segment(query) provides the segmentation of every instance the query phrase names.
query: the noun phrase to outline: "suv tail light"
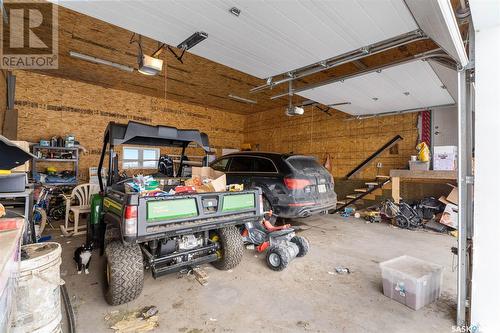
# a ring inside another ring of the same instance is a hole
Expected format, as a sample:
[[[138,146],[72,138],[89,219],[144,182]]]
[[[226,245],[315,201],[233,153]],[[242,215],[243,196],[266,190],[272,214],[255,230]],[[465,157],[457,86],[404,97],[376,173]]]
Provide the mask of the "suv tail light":
[[[306,179],[290,178],[284,178],[284,183],[287,188],[293,190],[303,189],[307,186],[311,185],[311,183],[310,181]]]
[[[127,206],[125,207],[124,220],[124,225],[123,227],[124,235],[128,236],[132,236],[136,235],[137,229],[137,206]]]

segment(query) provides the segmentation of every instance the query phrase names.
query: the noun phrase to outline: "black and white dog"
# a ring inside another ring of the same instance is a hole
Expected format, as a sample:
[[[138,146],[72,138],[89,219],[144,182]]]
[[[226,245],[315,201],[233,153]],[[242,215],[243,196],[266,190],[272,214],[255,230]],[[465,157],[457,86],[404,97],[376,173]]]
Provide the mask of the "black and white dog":
[[[92,243],[86,243],[76,249],[74,253],[74,259],[77,265],[78,274],[81,274],[83,270],[85,270],[85,274],[89,274],[89,267],[92,253],[93,245]]]

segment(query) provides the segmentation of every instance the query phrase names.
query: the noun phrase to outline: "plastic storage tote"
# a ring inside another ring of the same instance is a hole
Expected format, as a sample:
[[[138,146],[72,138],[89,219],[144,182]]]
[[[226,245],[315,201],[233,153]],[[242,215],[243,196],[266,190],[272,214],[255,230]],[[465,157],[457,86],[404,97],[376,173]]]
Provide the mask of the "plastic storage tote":
[[[417,310],[424,306],[433,302],[438,299],[440,295],[443,276],[443,267],[439,265],[421,260],[413,257],[405,255],[380,263],[383,282],[383,289],[384,295],[405,305],[415,310]]]

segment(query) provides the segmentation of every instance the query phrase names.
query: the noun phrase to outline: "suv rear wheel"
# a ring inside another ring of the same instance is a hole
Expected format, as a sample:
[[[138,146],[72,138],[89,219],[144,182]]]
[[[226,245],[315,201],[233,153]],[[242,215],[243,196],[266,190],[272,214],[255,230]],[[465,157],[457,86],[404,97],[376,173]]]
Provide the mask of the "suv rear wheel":
[[[107,302],[111,305],[117,305],[126,303],[133,300],[139,296],[142,291],[144,278],[143,263],[142,253],[138,244],[124,244],[120,241],[111,241],[107,246],[105,250],[106,267],[105,290],[105,297]]]
[[[243,257],[243,251],[244,247],[243,240],[238,230],[235,226],[230,226],[218,230],[212,235],[211,239],[214,241],[218,241],[221,247],[217,252],[219,259],[211,264],[215,267],[220,270],[228,270],[233,268],[237,266],[241,261]]]

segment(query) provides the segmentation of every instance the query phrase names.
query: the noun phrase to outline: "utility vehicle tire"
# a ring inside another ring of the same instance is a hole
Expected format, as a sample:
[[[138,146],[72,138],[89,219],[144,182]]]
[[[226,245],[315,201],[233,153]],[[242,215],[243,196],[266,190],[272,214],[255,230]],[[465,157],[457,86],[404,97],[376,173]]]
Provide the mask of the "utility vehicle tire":
[[[105,290],[105,299],[111,305],[117,305],[126,303],[131,301],[138,297],[142,291],[144,279],[143,262],[143,258],[142,253],[138,244],[124,244],[120,241],[111,241],[105,250],[106,267]]]
[[[273,208],[269,200],[263,195],[262,198],[263,211],[266,212],[267,212],[273,209]]]
[[[104,248],[106,248],[111,242],[121,240],[121,236],[120,232],[119,227],[108,225],[107,224],[104,236]]]
[[[298,246],[299,250],[297,257],[302,257],[306,255],[308,253],[309,249],[309,243],[307,239],[303,237],[299,236],[294,236],[291,240],[291,242],[295,243]]]
[[[221,247],[220,251],[221,258],[218,260],[212,263],[214,267],[220,270],[228,270],[233,268],[237,266],[241,261],[243,257],[244,246],[242,237],[238,230],[235,226],[229,226],[221,229],[217,230],[217,234]]]
[[[281,271],[285,269],[288,265],[291,260],[289,256],[288,252],[284,245],[280,245],[270,248],[266,256],[266,261],[269,268],[275,271]]]

